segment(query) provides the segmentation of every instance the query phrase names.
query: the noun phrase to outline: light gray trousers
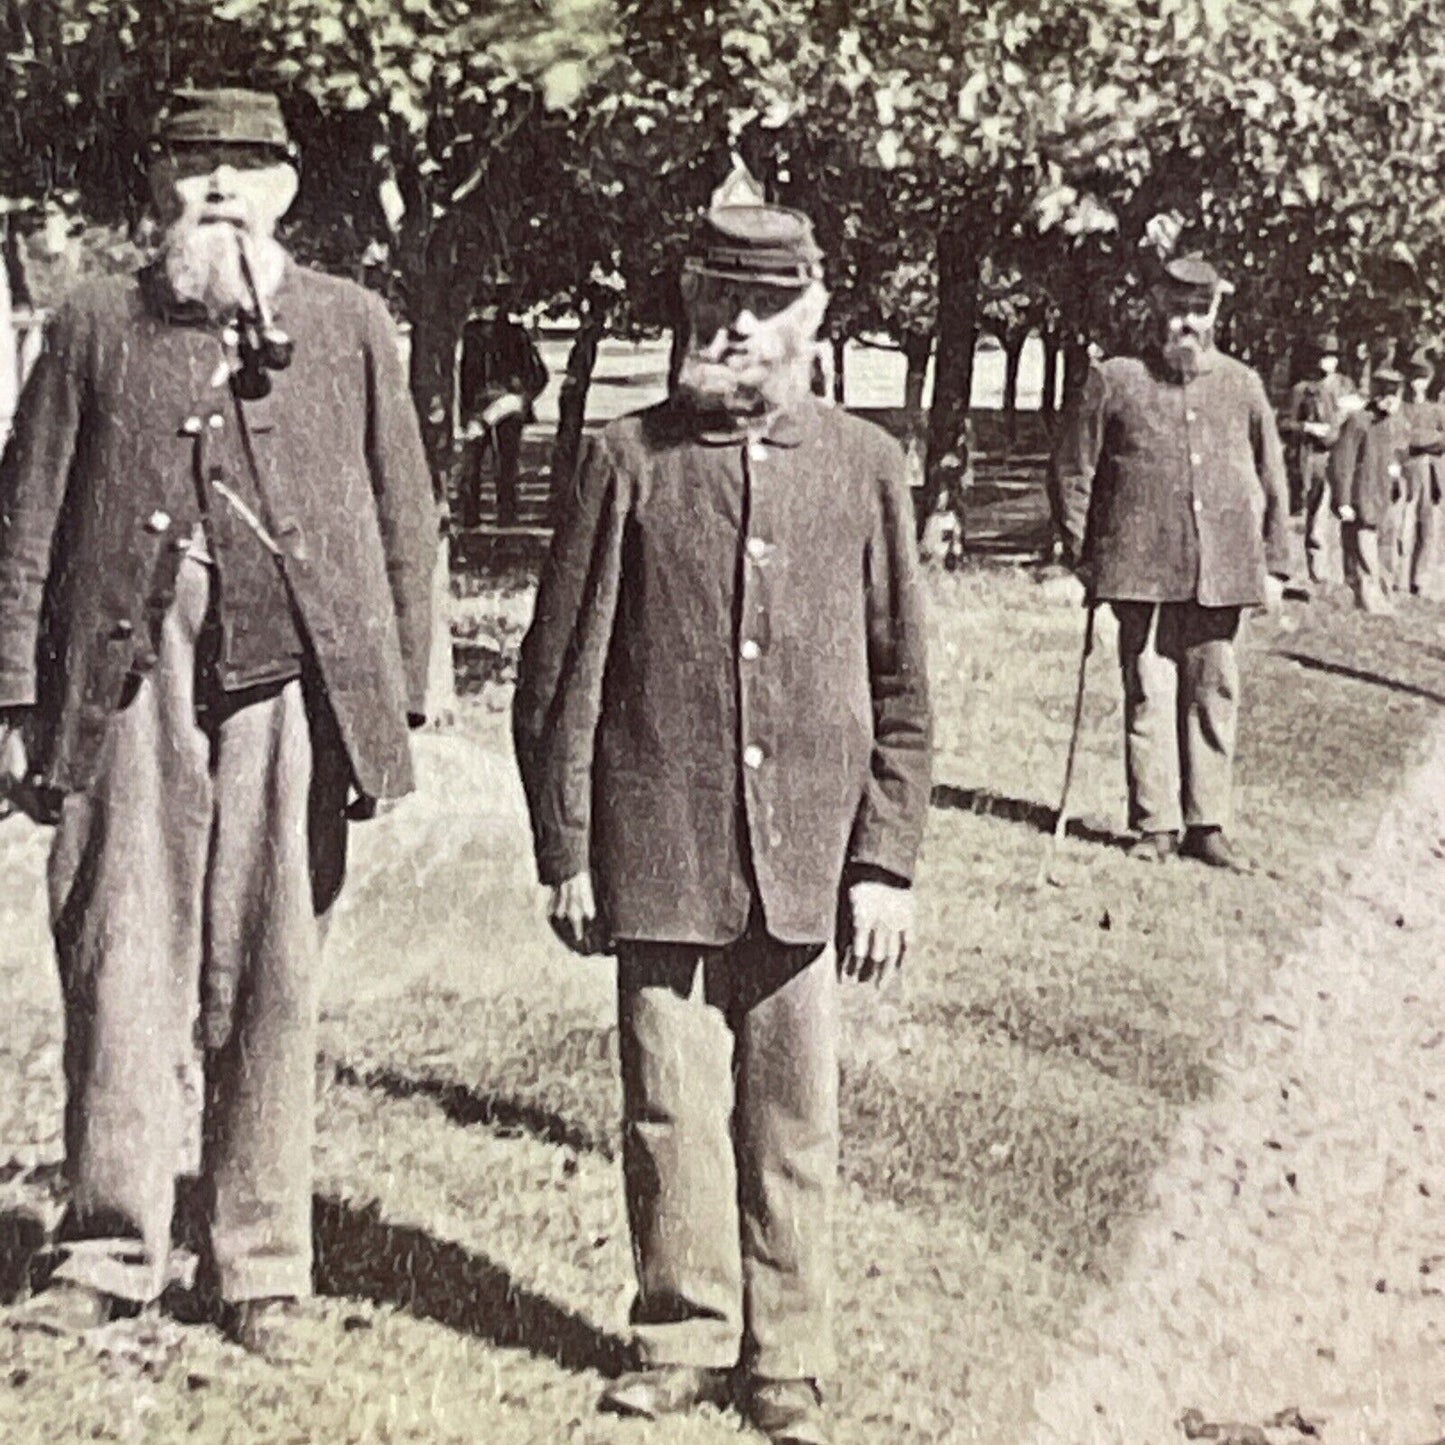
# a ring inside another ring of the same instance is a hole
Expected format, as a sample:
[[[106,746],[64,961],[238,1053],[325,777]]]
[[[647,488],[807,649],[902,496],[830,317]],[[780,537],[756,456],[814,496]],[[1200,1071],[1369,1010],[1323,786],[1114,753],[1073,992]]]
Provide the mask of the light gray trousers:
[[[619,944],[619,1020],[624,1099],[624,1177],[639,1287],[632,1316],[640,1353],[647,1362],[727,1369],[739,1362],[763,1379],[826,1378],[835,1368],[831,1321],[832,1210],[839,1155],[837,968],[832,947],[779,945],[756,929],[728,948],[638,942]]]
[[[1237,729],[1239,678],[1235,647],[1241,616],[1241,608],[1206,608],[1193,603],[1115,603],[1125,704],[1126,754],[1130,827],[1141,832],[1172,832],[1184,827],[1226,827],[1230,819],[1233,761]]]
[[[59,1275],[131,1301],[154,1300],[174,1271],[171,1240],[177,1176],[199,1172],[208,1208],[210,1262],[221,1297],[230,1301],[310,1293],[312,1145],[316,1023],[324,918],[340,886],[344,863],[348,769],[338,743],[312,720],[300,679],[228,700],[207,695],[197,653],[213,579],[207,564],[189,557],[182,564],[176,601],[163,624],[156,665],[111,720],[94,785],[65,799],[50,858],[51,910],[66,1011],[67,1169],[72,1194]]]

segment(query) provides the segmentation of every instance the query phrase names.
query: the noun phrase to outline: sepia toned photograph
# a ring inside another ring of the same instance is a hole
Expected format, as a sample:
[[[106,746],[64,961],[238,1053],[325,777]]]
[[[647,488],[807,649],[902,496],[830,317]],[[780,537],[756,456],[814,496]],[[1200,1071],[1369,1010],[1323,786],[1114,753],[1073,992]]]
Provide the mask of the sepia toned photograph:
[[[1445,1445],[1445,0],[0,0],[0,1445]]]

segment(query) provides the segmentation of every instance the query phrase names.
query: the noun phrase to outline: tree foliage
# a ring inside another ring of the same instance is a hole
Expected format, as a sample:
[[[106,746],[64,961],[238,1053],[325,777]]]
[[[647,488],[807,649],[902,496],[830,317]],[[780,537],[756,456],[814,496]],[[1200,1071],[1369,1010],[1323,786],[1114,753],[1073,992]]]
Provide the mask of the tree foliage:
[[[927,446],[934,475],[962,443],[976,336],[992,329],[1008,347],[1033,328],[1056,338],[1077,365],[1091,339],[1110,350],[1134,344],[1154,218],[1175,214],[1184,246],[1205,246],[1236,280],[1230,343],[1265,368],[1285,357],[1297,336],[1327,322],[1355,340],[1422,337],[1445,323],[1445,207],[1433,160],[1445,134],[1445,0],[958,0],[713,0],[242,0],[7,0],[0,8],[0,81],[13,101],[0,132],[0,190],[12,210],[69,208],[108,225],[132,220],[144,132],[161,94],[181,81],[275,86],[307,139],[307,179],[294,237],[309,254],[383,284],[413,327],[413,379],[439,467],[447,458],[450,355],[469,304],[487,293],[580,321],[575,383],[584,395],[597,335],[674,325],[673,273],[698,209],[739,154],[774,198],[809,211],[828,255],[834,334],[885,334],[917,361],[934,352],[937,380]]]

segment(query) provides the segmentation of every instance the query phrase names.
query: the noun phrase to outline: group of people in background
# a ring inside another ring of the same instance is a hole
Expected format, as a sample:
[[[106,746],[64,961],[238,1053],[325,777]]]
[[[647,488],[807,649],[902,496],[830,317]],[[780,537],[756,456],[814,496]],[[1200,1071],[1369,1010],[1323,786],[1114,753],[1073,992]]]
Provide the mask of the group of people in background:
[[[1373,367],[1362,393],[1339,371],[1340,347],[1335,335],[1324,334],[1311,343],[1308,374],[1294,386],[1279,428],[1290,444],[1292,509],[1304,513],[1306,556],[1310,580],[1317,584],[1337,580],[1337,565],[1363,610],[1377,614],[1392,613],[1396,594],[1431,596],[1440,589],[1440,512],[1445,471],[1445,404],[1438,399],[1434,363],[1426,347],[1414,349],[1401,370],[1387,361]]]

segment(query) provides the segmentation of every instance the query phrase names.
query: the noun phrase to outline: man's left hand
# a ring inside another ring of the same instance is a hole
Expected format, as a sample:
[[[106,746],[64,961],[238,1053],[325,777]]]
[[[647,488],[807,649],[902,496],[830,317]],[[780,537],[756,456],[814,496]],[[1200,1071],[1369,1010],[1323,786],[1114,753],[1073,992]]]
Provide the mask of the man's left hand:
[[[841,963],[843,975],[881,985],[889,975],[900,968],[905,957],[914,922],[914,901],[911,888],[875,881],[859,881],[848,889],[848,899],[852,922],[852,941]]]
[[[345,809],[345,815],[349,821],[358,822],[371,821],[385,816],[394,811],[402,800],[398,798],[379,799],[367,794],[359,794],[348,803]]]

